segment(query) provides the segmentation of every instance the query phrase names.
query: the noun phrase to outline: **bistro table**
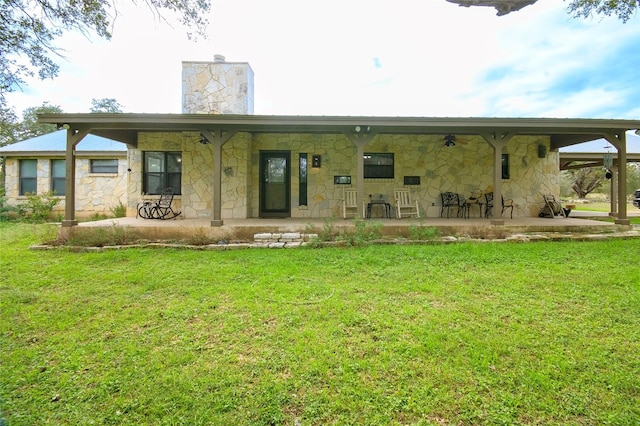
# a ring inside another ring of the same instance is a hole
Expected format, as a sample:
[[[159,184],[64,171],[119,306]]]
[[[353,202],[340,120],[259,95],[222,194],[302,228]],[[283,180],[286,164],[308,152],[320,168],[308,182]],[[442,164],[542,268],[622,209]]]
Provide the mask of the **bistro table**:
[[[479,217],[482,218],[482,213],[484,204],[485,204],[481,198],[477,197],[470,197],[465,200],[465,209],[466,217],[469,218],[470,216],[470,211],[472,207],[477,205],[479,210]]]
[[[384,198],[380,197],[381,198],[371,198],[367,205],[366,218],[370,220],[371,216],[372,208],[375,206],[379,206],[383,208],[384,217],[390,220],[391,216],[391,204],[387,202]]]

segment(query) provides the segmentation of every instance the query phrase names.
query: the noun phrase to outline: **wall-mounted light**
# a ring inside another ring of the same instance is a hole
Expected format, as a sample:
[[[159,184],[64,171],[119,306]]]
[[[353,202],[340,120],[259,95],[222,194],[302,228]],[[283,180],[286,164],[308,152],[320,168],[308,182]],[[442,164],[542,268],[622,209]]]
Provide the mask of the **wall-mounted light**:
[[[226,167],[225,169],[224,167],[224,172],[227,177],[233,176],[233,168],[231,167]]]
[[[545,145],[538,145],[537,149],[538,151],[538,158],[546,158],[546,154],[547,154]]]
[[[320,168],[321,166],[321,155],[313,155],[312,158],[312,167],[315,168]]]
[[[456,144],[456,138],[454,135],[450,134],[449,134],[444,137],[444,145],[448,147],[455,146]]]
[[[200,137],[199,142],[204,145],[209,144],[210,142],[205,136],[201,134]]]

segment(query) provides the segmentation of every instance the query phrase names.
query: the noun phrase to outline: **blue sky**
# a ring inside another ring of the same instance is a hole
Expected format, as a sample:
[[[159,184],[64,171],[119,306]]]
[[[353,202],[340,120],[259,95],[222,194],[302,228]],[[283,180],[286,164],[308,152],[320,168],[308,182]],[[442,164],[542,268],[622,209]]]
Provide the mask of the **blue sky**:
[[[124,105],[124,112],[179,113],[181,109],[181,61],[212,61],[214,54],[223,54],[228,61],[249,62],[255,74],[255,113],[285,115],[366,115],[379,116],[613,118],[640,119],[640,16],[624,24],[616,18],[571,19],[562,0],[544,0],[501,18],[489,7],[464,8],[441,0],[214,0],[207,40],[188,41],[182,28],[159,23],[144,7],[123,9],[115,24],[113,41],[90,40],[79,34],[69,34],[59,41],[66,59],[60,59],[61,75],[54,80],[30,81],[21,93],[9,94],[8,101],[18,112],[46,101],[62,107],[65,112],[89,112],[91,98],[114,98]]]

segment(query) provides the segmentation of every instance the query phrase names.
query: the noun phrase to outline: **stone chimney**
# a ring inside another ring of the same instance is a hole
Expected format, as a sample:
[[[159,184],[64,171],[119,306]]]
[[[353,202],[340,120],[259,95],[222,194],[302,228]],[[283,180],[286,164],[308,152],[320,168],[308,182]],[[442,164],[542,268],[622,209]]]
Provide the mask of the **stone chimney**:
[[[253,114],[254,102],[254,74],[249,64],[245,62],[226,62],[224,56],[215,54],[213,62],[182,62],[182,114]]]

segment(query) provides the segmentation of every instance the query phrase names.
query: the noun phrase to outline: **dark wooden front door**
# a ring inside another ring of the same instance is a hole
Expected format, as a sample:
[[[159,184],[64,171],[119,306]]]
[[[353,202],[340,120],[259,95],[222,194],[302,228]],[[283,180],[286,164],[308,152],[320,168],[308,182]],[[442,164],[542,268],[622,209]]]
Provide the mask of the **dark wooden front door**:
[[[260,217],[290,217],[290,151],[260,151]]]

